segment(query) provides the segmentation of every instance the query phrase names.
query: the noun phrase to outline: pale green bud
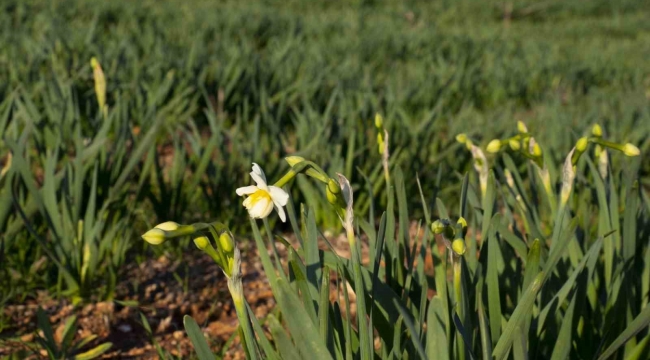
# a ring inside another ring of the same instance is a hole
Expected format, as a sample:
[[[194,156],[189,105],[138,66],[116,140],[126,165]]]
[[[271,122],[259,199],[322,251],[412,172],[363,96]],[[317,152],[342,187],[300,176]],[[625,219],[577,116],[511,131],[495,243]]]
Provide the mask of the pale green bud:
[[[158,245],[164,242],[166,238],[166,232],[173,231],[177,230],[180,226],[177,222],[169,221],[160,224],[155,227],[144,234],[142,237],[144,240],[153,245]]]
[[[497,139],[493,139],[495,140],[490,141],[486,149],[489,153],[498,153],[501,147],[501,141]]]
[[[630,143],[626,143],[623,147],[623,151],[625,155],[630,157],[639,156],[640,154],[640,152],[639,148],[634,145]]]
[[[592,135],[596,137],[602,137],[602,129],[600,125],[599,124],[595,124],[592,128]]]
[[[231,253],[234,249],[234,241],[230,234],[226,231],[227,232],[222,233],[219,238],[219,245],[221,250],[225,253]]]
[[[460,238],[456,238],[452,243],[452,249],[458,256],[462,256],[465,252],[466,251],[466,247],[465,242]]]
[[[443,233],[445,229],[445,225],[439,220],[435,220],[431,225],[431,229],[434,234],[439,234]]]
[[[517,125],[518,132],[523,133],[528,133],[528,131],[527,127],[523,121],[519,121],[518,120]]]
[[[467,139],[467,135],[464,133],[460,133],[455,137],[456,141],[463,144],[466,143]]]
[[[587,137],[583,137],[579,139],[576,144],[576,150],[581,153],[585,151],[588,145],[588,139]]]
[[[467,221],[462,217],[460,217],[457,222],[457,223],[461,225],[463,232],[466,232],[468,225],[467,226]]]
[[[378,113],[376,113],[374,121],[375,122],[375,126],[379,129],[382,129],[383,127],[383,120],[382,116]]]
[[[509,143],[510,148],[514,151],[519,151],[521,147],[520,141],[516,139],[510,139],[508,143]]]
[[[142,236],[143,239],[149,243],[153,245],[158,245],[164,242],[166,238],[165,237],[165,232],[162,230],[155,228],[148,231],[144,234]]]
[[[195,245],[197,246],[197,248],[203,251],[207,249],[209,247],[210,243],[209,239],[205,236],[200,236],[202,237],[198,237],[193,240]]]
[[[533,156],[538,157],[542,156],[542,151],[540,145],[536,143],[533,145],[532,154]]]

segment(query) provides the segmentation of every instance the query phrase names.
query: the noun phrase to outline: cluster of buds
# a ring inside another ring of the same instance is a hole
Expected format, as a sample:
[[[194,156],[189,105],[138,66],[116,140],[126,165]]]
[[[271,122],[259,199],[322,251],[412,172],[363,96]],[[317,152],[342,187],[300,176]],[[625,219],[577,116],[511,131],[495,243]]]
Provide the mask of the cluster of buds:
[[[538,165],[540,168],[543,167],[543,153],[541,148],[529,132],[527,127],[522,121],[518,121],[517,126],[518,134],[506,139],[494,139],[488,143],[486,150],[490,153],[495,154],[502,150],[508,148],[513,151],[519,153],[528,158]]]
[[[432,232],[437,235],[442,235],[445,245],[451,252],[453,256],[452,259],[456,259],[464,255],[466,248],[464,238],[467,231],[467,221],[462,217],[460,217],[455,225],[448,219],[441,219],[434,221],[431,225]]]
[[[292,156],[284,158],[291,167],[289,171],[277,184],[284,185],[284,179],[289,179],[300,173],[303,173],[324,184],[327,199],[330,204],[338,215],[342,222],[345,222],[347,210],[350,199],[346,196],[347,191],[341,191],[346,189],[345,184],[330,177],[316,164],[301,157],[297,156]],[[339,174],[339,179],[343,176]]]
[[[226,226],[218,222],[208,224],[206,223],[198,223],[190,225],[182,225],[172,221],[168,221],[160,224],[145,233],[142,237],[144,240],[153,245],[159,245],[170,239],[187,236],[193,236],[196,247],[211,257],[222,270],[228,279],[233,280],[240,278],[240,253],[235,244],[234,238]],[[213,241],[217,246],[213,246]]]
[[[625,156],[631,157],[640,156],[640,151],[638,147],[630,143],[621,144],[609,141],[603,139],[603,131],[599,124],[595,124],[592,128],[591,136],[585,139],[587,142],[596,144],[595,151],[595,155],[599,158],[605,148],[608,148],[622,152]],[[586,144],[585,147],[586,150]]]

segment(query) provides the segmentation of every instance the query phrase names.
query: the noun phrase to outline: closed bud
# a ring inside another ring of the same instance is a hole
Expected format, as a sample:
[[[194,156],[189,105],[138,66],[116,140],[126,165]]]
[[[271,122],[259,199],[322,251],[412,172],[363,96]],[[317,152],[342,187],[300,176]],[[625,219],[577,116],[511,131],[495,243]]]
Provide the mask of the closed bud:
[[[178,229],[180,225],[178,223],[171,221],[167,221],[156,226],[155,228],[158,229],[166,231],[174,231]]]
[[[285,157],[285,159],[290,166],[292,167],[296,165],[301,162],[305,161],[306,160],[302,157],[298,156],[287,156],[289,157]]]
[[[632,157],[640,155],[640,151],[639,148],[634,145],[630,143],[626,143],[623,147],[623,151],[626,156]]]
[[[588,141],[587,137],[583,137],[579,139],[576,144],[576,150],[581,153],[585,151],[586,150],[588,145]]]
[[[210,244],[210,243],[209,239],[205,236],[200,236],[202,237],[198,237],[193,240],[195,245],[197,246],[197,248],[203,251],[206,249],[207,249]]]
[[[225,231],[227,232],[222,233],[219,238],[219,245],[221,250],[225,253],[232,253],[234,249],[234,241],[232,237],[229,232]]]
[[[518,121],[517,124],[517,128],[519,133],[528,133],[528,131],[527,127],[522,121]]]
[[[143,239],[149,243],[153,245],[158,245],[164,242],[166,238],[165,237],[165,233],[162,229],[155,228],[148,231],[144,234],[142,236]]]
[[[460,256],[464,255],[464,254],[466,250],[466,246],[464,240],[460,238],[456,238],[452,243],[452,249],[456,254],[456,255]]]
[[[536,157],[541,157],[542,155],[542,151],[540,146],[538,145],[540,144],[535,143],[533,146],[532,151],[532,155]]]
[[[340,193],[341,191],[341,189],[339,183],[335,180],[330,178],[328,182],[328,190],[333,193],[336,194]]]
[[[456,141],[463,144],[466,143],[467,139],[467,135],[464,133],[460,133],[462,134],[459,134],[455,137]]]
[[[468,225],[467,226],[467,221],[462,217],[460,217],[457,222],[457,224],[460,224],[462,228],[462,229],[464,233],[467,229]]]
[[[144,234],[142,237],[144,240],[153,245],[158,245],[164,242],[166,238],[166,232],[173,231],[177,230],[180,226],[177,222],[169,221],[160,224],[155,227]]]
[[[600,125],[599,124],[595,124],[592,128],[592,135],[596,137],[602,137],[602,129]]]
[[[439,234],[443,233],[445,229],[445,225],[439,220],[435,220],[431,225],[431,229],[434,234]]]
[[[509,145],[512,150],[515,151],[519,151],[521,147],[520,141],[516,139],[510,139],[509,141]]]
[[[378,113],[376,113],[374,123],[375,121],[375,125],[378,129],[382,129],[383,127],[383,120],[382,116]]]
[[[501,147],[501,141],[497,139],[493,139],[495,140],[490,141],[486,149],[489,153],[494,153],[492,154],[499,152],[499,151]]]

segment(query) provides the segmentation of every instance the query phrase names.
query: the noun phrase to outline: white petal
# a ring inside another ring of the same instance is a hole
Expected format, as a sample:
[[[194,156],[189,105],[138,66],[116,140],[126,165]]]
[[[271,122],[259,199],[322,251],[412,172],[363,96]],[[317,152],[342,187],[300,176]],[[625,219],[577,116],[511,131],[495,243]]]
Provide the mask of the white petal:
[[[273,208],[273,202],[266,199],[261,199],[255,203],[251,209],[249,209],[249,215],[254,218],[264,218],[268,216],[271,212]]]
[[[277,203],[273,203],[275,204],[275,208],[278,213],[279,216],[282,222],[286,222],[286,215],[284,210],[282,206],[278,206],[278,204]]]
[[[252,186],[248,186],[237,188],[236,190],[236,194],[239,196],[248,195],[253,193],[259,189],[257,186],[251,185]]]
[[[256,163],[253,163],[252,172],[259,176],[262,180],[263,178],[263,182],[266,183],[266,179],[265,174],[261,167]]]
[[[259,188],[264,190],[268,190],[265,179],[255,172],[253,171],[249,173],[253,179],[256,183]]]
[[[275,203],[281,206],[285,206],[287,204],[289,197],[288,193],[281,188],[274,186],[268,186],[271,197]]]

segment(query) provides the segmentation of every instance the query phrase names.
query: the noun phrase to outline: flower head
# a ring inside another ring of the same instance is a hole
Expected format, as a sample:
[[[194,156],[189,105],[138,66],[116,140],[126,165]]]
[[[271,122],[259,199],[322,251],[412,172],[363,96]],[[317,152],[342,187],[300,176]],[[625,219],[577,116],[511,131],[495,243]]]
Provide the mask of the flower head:
[[[632,157],[640,155],[640,151],[639,148],[634,145],[630,143],[626,143],[623,147],[623,151],[626,156]]]
[[[501,147],[501,141],[497,139],[493,139],[495,140],[490,141],[486,149],[489,153],[498,153]]]
[[[287,203],[289,196],[284,190],[278,187],[267,185],[265,174],[259,165],[254,162],[250,175],[257,184],[236,189],[237,195],[241,196],[248,195],[243,203],[252,218],[260,219],[265,218],[270,214],[275,207],[282,221],[286,222],[286,215],[283,208]]]
[[[177,230],[180,226],[178,223],[171,221],[167,221],[158,225],[141,236],[144,240],[153,245],[158,245],[162,243],[166,240],[166,232],[173,231]]]

